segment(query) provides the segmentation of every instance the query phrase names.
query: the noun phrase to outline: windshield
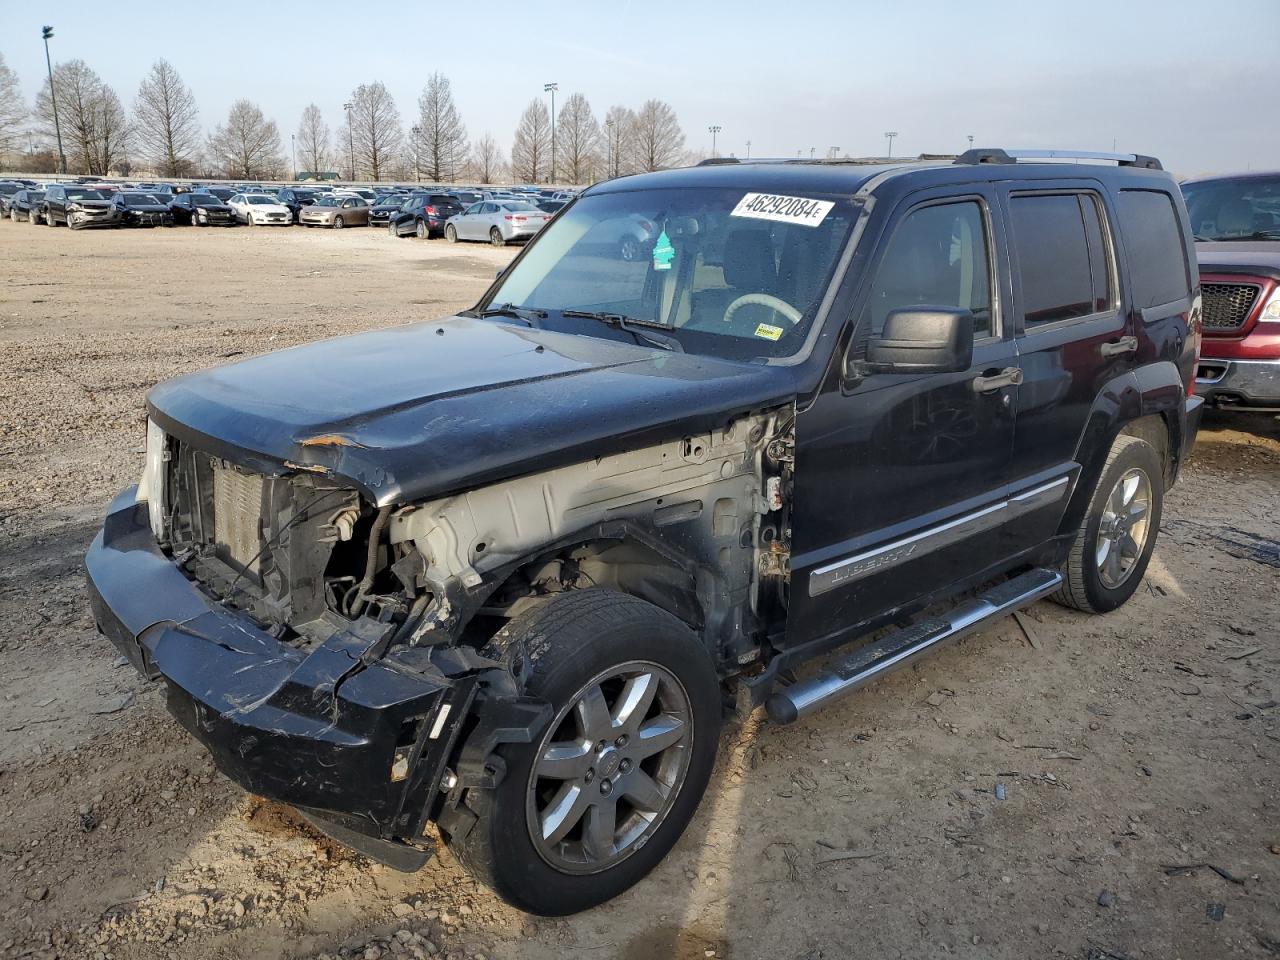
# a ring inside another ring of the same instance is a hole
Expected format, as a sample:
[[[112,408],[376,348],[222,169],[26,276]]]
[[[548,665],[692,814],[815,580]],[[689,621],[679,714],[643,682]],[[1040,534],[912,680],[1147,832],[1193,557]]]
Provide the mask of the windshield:
[[[274,205],[276,202],[274,198],[261,195],[250,195],[245,197],[245,201],[250,204],[261,205]]]
[[[1214,179],[1183,184],[1182,188],[1196,240],[1225,241],[1259,239],[1280,239],[1280,175]]]
[[[83,199],[98,200],[106,199],[105,195],[99,191],[88,189],[66,189],[66,198],[69,200],[79,200]]]
[[[123,197],[125,204],[130,206],[157,205],[158,201],[154,196],[146,194],[132,193],[125,193]]]
[[[529,203],[520,201],[514,201],[512,202],[505,202],[501,204],[502,208],[508,211],[522,212],[525,211],[537,211],[536,207]]]
[[[204,193],[195,193],[190,195],[190,203],[196,205],[221,205],[221,201],[215,195]]]
[[[337,198],[331,197],[322,197],[315,202],[314,206],[321,207],[334,207],[339,206],[340,202]]]
[[[851,200],[829,196],[784,197],[735,189],[684,188],[587,195],[553,221],[508,272],[488,303],[547,311],[551,326],[565,310],[614,314],[668,329],[687,350],[740,359],[789,355],[800,347],[860,209]]]

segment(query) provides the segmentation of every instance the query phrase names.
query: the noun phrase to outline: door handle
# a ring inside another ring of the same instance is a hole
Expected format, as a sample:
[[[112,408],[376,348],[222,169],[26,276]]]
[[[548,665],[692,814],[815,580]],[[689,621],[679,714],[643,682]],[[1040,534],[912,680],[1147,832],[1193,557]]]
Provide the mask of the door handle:
[[[1124,336],[1115,341],[1104,343],[1099,347],[1102,357],[1113,357],[1136,353],[1138,342],[1136,336]]]
[[[1015,386],[1021,384],[1024,378],[1023,370],[1019,367],[1007,367],[992,373],[986,372],[973,379],[972,385],[975,392],[982,393],[988,393],[1007,386]]]

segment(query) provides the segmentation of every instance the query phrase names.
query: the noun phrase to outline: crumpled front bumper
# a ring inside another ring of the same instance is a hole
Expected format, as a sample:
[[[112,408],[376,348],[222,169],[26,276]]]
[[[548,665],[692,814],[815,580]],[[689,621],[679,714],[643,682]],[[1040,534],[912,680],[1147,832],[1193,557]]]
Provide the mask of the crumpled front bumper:
[[[394,848],[408,850],[400,840],[417,840],[441,797],[439,783],[475,690],[471,677],[449,678],[429,666],[415,672],[380,661],[363,664],[360,657],[370,646],[353,628],[305,651],[277,640],[243,615],[202,592],[157,546],[148,523],[146,504],[135,502],[136,488],[129,488],[115,499],[85,559],[91,604],[99,628],[144,676],[165,680],[169,712],[208,749],[219,768],[248,791],[300,807],[323,829],[326,820],[340,829],[344,842],[396,866]],[[348,835],[371,838],[368,846],[352,841]]]

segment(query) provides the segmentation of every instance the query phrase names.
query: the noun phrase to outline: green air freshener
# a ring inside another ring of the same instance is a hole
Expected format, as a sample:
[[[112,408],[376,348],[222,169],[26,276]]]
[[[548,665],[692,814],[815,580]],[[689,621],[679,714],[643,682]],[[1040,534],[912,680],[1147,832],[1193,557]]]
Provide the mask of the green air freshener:
[[[653,265],[654,271],[669,270],[676,252],[664,229],[658,237],[652,252]]]

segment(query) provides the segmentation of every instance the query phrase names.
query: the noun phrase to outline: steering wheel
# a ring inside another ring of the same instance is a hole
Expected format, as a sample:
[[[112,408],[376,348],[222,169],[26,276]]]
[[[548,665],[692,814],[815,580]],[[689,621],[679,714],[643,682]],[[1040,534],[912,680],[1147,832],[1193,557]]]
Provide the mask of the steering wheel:
[[[777,297],[761,293],[753,293],[740,296],[729,305],[725,312],[724,323],[729,323],[736,311],[745,306],[752,305],[759,305],[768,307],[784,317],[794,325],[799,323],[802,318],[801,312],[785,301]]]

